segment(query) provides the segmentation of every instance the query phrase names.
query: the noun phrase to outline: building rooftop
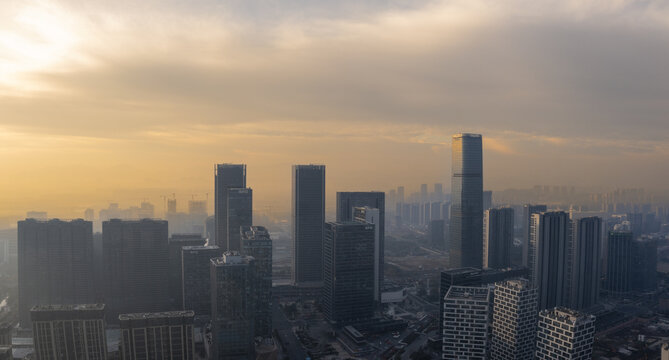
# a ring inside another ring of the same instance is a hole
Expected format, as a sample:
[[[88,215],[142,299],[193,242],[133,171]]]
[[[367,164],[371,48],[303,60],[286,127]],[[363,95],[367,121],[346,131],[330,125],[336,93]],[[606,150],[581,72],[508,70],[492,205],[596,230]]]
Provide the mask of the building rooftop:
[[[503,281],[498,283],[498,285],[503,286],[509,287],[518,290],[523,290],[531,288],[531,285],[529,281],[525,279],[519,278],[521,279],[514,279]]]
[[[473,268],[457,268],[453,269],[448,269],[441,272],[450,275],[457,275],[468,274],[481,273],[482,271],[481,269]]]
[[[490,293],[490,289],[486,287],[475,287],[455,286],[451,286],[448,292],[445,297],[447,299],[464,299],[482,301],[489,301]]]
[[[189,251],[196,250],[194,251],[201,250],[215,250],[219,249],[219,247],[215,245],[208,246],[202,245],[197,245],[193,246],[184,246],[182,247],[182,251]]]
[[[540,312],[540,316],[546,317],[573,325],[583,322],[595,322],[595,316],[587,314],[571,309],[563,307],[557,307],[552,309],[547,309]]]
[[[216,266],[226,266],[233,265],[248,264],[250,260],[254,260],[253,256],[245,256],[236,251],[230,251],[223,253],[221,257],[213,258],[210,261]]]
[[[47,312],[70,311],[101,311],[105,309],[105,304],[98,303],[96,304],[85,304],[63,305],[37,305],[30,309],[31,312]]]
[[[261,226],[251,226],[249,227],[244,227],[241,229],[242,239],[267,238],[269,238],[269,232],[265,227]]]
[[[477,138],[481,138],[481,134],[467,133],[457,133],[459,134],[455,134],[451,137],[456,138],[466,137]]]
[[[151,313],[141,313],[119,314],[119,320],[141,320],[152,319],[175,318],[190,317],[194,317],[194,312],[189,310],[185,311],[174,311]]]

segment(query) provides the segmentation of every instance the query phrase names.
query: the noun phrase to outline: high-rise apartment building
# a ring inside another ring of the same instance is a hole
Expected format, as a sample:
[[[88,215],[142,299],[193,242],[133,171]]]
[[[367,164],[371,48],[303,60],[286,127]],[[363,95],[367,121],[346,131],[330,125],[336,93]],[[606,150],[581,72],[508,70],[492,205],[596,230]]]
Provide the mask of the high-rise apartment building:
[[[379,209],[367,207],[356,207],[354,210],[353,220],[364,223],[373,224],[374,226],[374,300],[377,304],[381,304],[381,295],[383,284],[383,264],[384,258],[382,254],[383,248],[381,237],[380,213]]]
[[[483,268],[506,268],[511,266],[511,251],[513,246],[514,230],[514,212],[513,208],[487,209],[484,214],[483,247]]]
[[[228,218],[227,223],[228,229],[227,242],[228,240],[227,249],[229,251],[241,251],[241,229],[252,226],[252,189],[248,188],[228,188],[228,199],[227,212]]]
[[[34,305],[95,303],[94,264],[92,223],[84,220],[63,221],[55,219],[44,221],[31,219],[18,222],[18,267],[19,319],[22,328],[30,328],[30,310]]]
[[[528,259],[530,276],[533,285],[539,290],[539,309],[541,310],[558,306],[565,306],[569,304],[569,293],[571,276],[570,269],[571,221],[568,214],[564,212],[559,211],[555,212],[547,212],[533,215],[531,224],[532,234],[530,239]]]
[[[578,360],[592,359],[592,349],[594,340],[595,326],[595,317],[570,309],[558,307],[541,311],[539,315],[535,358],[555,360],[559,359]]]
[[[120,350],[121,360],[170,359],[193,360],[195,355],[194,348],[193,323],[194,315],[193,311],[169,311],[171,312],[122,314],[119,316],[121,335]]]
[[[586,309],[597,304],[599,295],[601,271],[602,221],[600,217],[588,217],[579,219],[573,221],[570,268],[571,275],[570,302],[570,308],[578,310],[582,309]]]
[[[528,267],[529,267],[528,258],[529,241],[531,237],[532,230],[531,229],[531,220],[533,215],[536,214],[542,213],[547,211],[547,205],[536,205],[526,204],[523,208],[523,215],[522,219],[523,223],[522,254],[522,265]]]
[[[104,310],[106,305],[100,304],[79,304],[77,305],[38,305],[32,308],[30,312],[32,324],[35,352],[37,359],[62,360],[107,360],[107,346],[105,332]]]
[[[444,300],[443,319],[443,330],[442,359],[458,359],[485,360],[488,347],[488,333],[491,293],[487,287],[471,287],[451,286]]]
[[[489,191],[483,191],[483,210],[485,211],[493,208],[493,192],[488,190]]]
[[[449,229],[450,255],[450,268],[473,267],[480,268],[482,264],[483,193],[482,140],[481,135],[475,134],[457,134],[452,137],[452,169],[450,225]]]
[[[179,310],[183,309],[182,277],[182,248],[186,246],[203,246],[206,241],[200,234],[173,234],[169,239],[169,278],[168,285],[169,287],[171,310]]]
[[[324,266],[324,280],[322,304],[324,314],[329,321],[340,326],[353,322],[372,318],[374,309],[374,240],[375,226],[367,223],[353,222],[332,223],[328,222],[326,226],[323,254]]]
[[[440,202],[444,201],[443,184],[441,183],[435,183],[434,186],[434,196],[433,201],[436,202]]]
[[[272,315],[271,311],[272,303],[272,242],[269,232],[265,227],[260,226],[244,227],[241,232],[242,250],[242,255],[251,256],[255,259],[255,268],[254,272],[256,277],[254,291],[255,313],[255,335],[266,338],[270,338],[272,330]]]
[[[517,359],[522,360],[530,360],[534,358],[536,327],[537,307],[538,303],[537,290],[526,279],[513,279],[496,284],[494,291],[494,301],[492,319],[492,329],[490,359],[495,360]]]
[[[113,219],[103,222],[103,245],[104,301],[106,305],[106,318],[108,323],[118,323],[118,314],[125,313],[156,312],[168,311],[170,307],[168,277],[169,254],[168,227],[167,221],[146,219],[138,220],[123,220]]]
[[[216,244],[221,250],[226,251],[228,242],[228,189],[233,188],[246,188],[246,164],[217,164],[215,170],[215,236]]]
[[[603,285],[604,289],[611,295],[616,296],[621,296],[630,292],[632,288],[631,279],[631,275],[633,263],[633,252],[634,238],[632,232],[612,231],[608,233],[607,250],[607,265],[605,279]]]
[[[292,169],[292,234],[293,238],[292,279],[294,284],[320,284],[323,279],[323,241],[325,218],[325,165],[294,165]]]
[[[256,276],[255,271],[254,257],[243,256],[236,252],[225,252],[222,257],[211,259],[211,263],[212,335],[212,358],[222,360],[255,359],[254,330],[255,318],[254,289]]]
[[[421,184],[420,187],[420,201],[421,203],[425,203],[429,201],[428,192],[428,188],[427,184]]]
[[[205,318],[209,318],[211,314],[211,299],[210,260],[222,256],[219,246],[186,246],[182,248],[182,282],[183,304],[183,310],[193,310],[196,319]]]

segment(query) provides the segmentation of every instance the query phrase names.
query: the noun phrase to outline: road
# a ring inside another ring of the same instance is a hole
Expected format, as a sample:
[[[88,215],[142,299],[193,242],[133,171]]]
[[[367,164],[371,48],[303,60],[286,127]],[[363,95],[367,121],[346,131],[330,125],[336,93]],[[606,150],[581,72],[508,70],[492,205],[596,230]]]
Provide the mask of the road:
[[[296,359],[300,360],[308,358],[299,341],[292,330],[292,325],[281,309],[278,301],[273,301],[272,312],[273,326],[277,331],[281,340],[286,346],[286,354],[290,360]]]

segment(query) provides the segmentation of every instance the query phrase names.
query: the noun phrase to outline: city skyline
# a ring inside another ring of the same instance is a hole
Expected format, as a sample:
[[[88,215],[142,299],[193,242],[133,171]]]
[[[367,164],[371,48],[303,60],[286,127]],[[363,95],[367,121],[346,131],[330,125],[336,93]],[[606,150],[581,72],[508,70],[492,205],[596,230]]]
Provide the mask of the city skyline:
[[[290,165],[298,163],[326,163],[330,169],[327,181],[332,191],[383,190],[402,184],[413,186],[426,182],[448,182],[450,134],[467,131],[484,134],[486,184],[489,189],[521,188],[539,184],[665,188],[666,168],[654,166],[669,154],[665,99],[669,96],[669,82],[664,68],[669,50],[663,40],[669,31],[666,21],[667,8],[651,2],[629,7],[627,2],[537,2],[525,7],[520,0],[500,4],[490,0],[464,1],[368,2],[271,3],[263,8],[256,1],[223,3],[203,0],[189,6],[174,2],[148,1],[139,9],[126,3],[89,2],[85,8],[72,1],[7,1],[0,9],[0,55],[5,65],[0,82],[0,156],[3,160],[1,187],[13,190],[0,193],[0,217],[13,216],[44,207],[59,217],[74,217],[87,208],[100,208],[110,202],[135,203],[146,197],[155,203],[175,192],[186,198],[193,193],[213,201],[213,187],[209,178],[211,166],[222,161],[246,164],[256,172],[248,179],[262,203],[277,206],[289,202],[283,191],[290,183]],[[355,180],[345,176],[350,171],[360,175]],[[152,12],[150,21],[139,13]],[[46,171],[50,182],[40,181]],[[586,44],[569,41],[573,36]]]

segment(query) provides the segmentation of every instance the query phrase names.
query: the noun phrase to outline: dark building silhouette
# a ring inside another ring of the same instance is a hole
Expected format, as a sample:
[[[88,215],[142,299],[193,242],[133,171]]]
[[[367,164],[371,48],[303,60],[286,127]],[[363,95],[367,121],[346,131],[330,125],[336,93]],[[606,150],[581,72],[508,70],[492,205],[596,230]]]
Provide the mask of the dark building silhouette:
[[[4,346],[6,345],[8,346],[12,344],[12,334],[13,328],[11,324],[9,323],[0,323],[0,346]]]
[[[63,221],[55,219],[46,221],[29,219],[18,222],[18,265],[19,319],[22,328],[30,328],[30,309],[37,305],[62,304],[78,304],[95,302],[93,238],[91,222],[81,220]]]
[[[323,236],[325,217],[325,165],[294,165],[292,180],[292,234],[293,238],[292,279],[295,284],[321,283],[323,279]]]
[[[514,231],[514,212],[513,208],[502,208],[498,209],[490,209],[485,211],[484,219],[483,250],[483,268],[506,268],[511,266],[511,253],[513,245]]]
[[[223,251],[227,251],[229,229],[228,231],[228,188],[246,188],[246,164],[217,164],[215,174],[215,229],[215,244]]]
[[[531,282],[538,289],[540,310],[561,306],[569,306],[569,291],[571,276],[569,265],[570,260],[571,232],[571,221],[567,213],[559,211],[532,215],[532,235],[530,239],[528,258]]]
[[[228,241],[227,248],[228,251],[241,251],[241,229],[252,226],[252,189],[248,188],[228,188],[227,207],[227,219],[228,233],[227,237]]]
[[[78,305],[39,305],[32,308],[30,312],[33,332],[35,353],[38,359],[61,360],[107,360],[107,346],[105,332],[104,310],[105,306],[101,304],[80,304]]]
[[[374,310],[374,225],[357,222],[330,222],[325,225],[325,237],[323,254],[324,260],[324,281],[322,302],[324,314],[329,321],[340,327],[349,323],[371,318]]]
[[[522,265],[528,267],[529,267],[528,258],[529,241],[531,236],[531,221],[532,215],[545,212],[547,211],[547,205],[536,205],[526,204],[523,208],[523,219],[522,217],[523,225],[522,252]]]
[[[255,258],[255,285],[254,289],[255,315],[255,335],[266,338],[271,337],[272,329],[272,315],[271,311],[272,303],[272,242],[268,230],[264,227],[260,226],[244,227],[241,232],[242,238],[242,254]]]
[[[451,194],[451,208],[449,232],[450,252],[450,268],[473,267],[479,268],[482,266],[483,192],[482,142],[481,135],[475,134],[457,134],[452,137],[452,171]]]
[[[429,239],[430,243],[433,247],[438,249],[445,250],[446,248],[446,235],[445,237],[446,231],[446,224],[445,220],[441,219],[442,220],[431,220],[428,227]]]
[[[171,309],[175,310],[179,310],[183,309],[182,276],[182,248],[185,246],[203,246],[206,241],[200,234],[173,234],[169,240],[169,288]]]
[[[597,304],[599,295],[601,270],[602,224],[602,220],[598,217],[587,217],[573,221],[573,233],[571,254],[571,269],[570,308],[577,310],[589,308]]]
[[[225,252],[222,257],[211,259],[211,283],[212,321],[211,325],[212,331],[212,359],[255,359],[254,330],[255,318],[254,289],[256,276],[254,258],[246,256],[242,256],[235,252]]]
[[[209,318],[211,314],[211,299],[210,260],[221,256],[222,252],[218,246],[186,246],[182,248],[182,274],[183,310],[192,310],[197,318]]]
[[[657,290],[657,251],[658,247],[656,239],[642,239],[644,238],[634,241],[632,273],[631,278],[632,290],[639,292],[653,291]]]
[[[190,311],[169,311],[171,312],[121,314],[119,318],[121,334],[120,350],[121,360],[169,359],[194,360],[194,348],[193,325],[194,313]]]
[[[114,219],[102,223],[103,233],[103,263],[105,278],[104,286],[105,290],[106,318],[108,323],[118,323],[118,315],[123,313],[158,312],[170,310],[168,279],[169,250],[167,221],[146,219],[138,220],[122,220]]]
[[[358,207],[354,208],[354,221],[370,224],[374,224],[374,300],[378,306],[381,304],[381,293],[383,286],[383,278],[382,274],[383,268],[383,261],[381,239],[380,213],[379,209],[366,207]]]
[[[604,288],[610,295],[617,296],[621,296],[630,292],[632,288],[631,281],[631,275],[633,263],[633,246],[634,238],[632,232],[612,231],[608,233],[607,250],[607,267],[604,284]]]

